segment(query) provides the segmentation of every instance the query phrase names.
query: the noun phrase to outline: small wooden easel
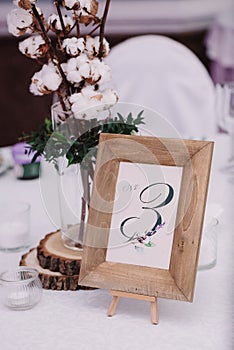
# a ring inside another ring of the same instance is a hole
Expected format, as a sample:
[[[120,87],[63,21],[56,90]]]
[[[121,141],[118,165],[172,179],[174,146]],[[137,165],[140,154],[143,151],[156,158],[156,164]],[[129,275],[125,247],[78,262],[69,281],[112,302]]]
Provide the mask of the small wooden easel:
[[[114,314],[120,297],[130,298],[140,300],[150,301],[151,318],[151,322],[154,324],[158,324],[158,314],[157,301],[157,297],[147,296],[142,295],[138,294],[131,293],[113,290],[111,290],[110,293],[113,297],[113,298],[108,310],[107,314],[110,318]]]

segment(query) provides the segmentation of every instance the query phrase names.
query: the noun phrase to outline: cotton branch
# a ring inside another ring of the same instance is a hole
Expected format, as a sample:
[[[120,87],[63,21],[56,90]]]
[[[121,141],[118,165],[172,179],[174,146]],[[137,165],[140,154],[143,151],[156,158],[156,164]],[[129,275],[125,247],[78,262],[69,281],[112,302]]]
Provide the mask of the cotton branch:
[[[98,55],[100,59],[103,57],[103,44],[105,28],[106,21],[110,4],[111,0],[106,0],[106,2],[103,16],[101,20],[100,31],[100,42],[99,51],[99,55]]]
[[[100,27],[100,23],[92,29],[88,34],[90,36]]]
[[[41,19],[40,15],[37,10],[35,5],[33,3],[32,6],[32,10],[35,17],[38,22],[39,25],[41,30],[41,34],[48,47],[50,56],[52,61],[56,66],[57,67],[66,88],[67,94],[69,94],[69,84],[65,75],[62,69],[57,56],[51,43],[51,41],[49,37],[48,36],[43,23]]]
[[[55,4],[57,11],[60,21],[64,37],[68,36],[67,35],[67,33],[64,23],[61,11],[60,6],[58,2],[59,1],[55,1]]]

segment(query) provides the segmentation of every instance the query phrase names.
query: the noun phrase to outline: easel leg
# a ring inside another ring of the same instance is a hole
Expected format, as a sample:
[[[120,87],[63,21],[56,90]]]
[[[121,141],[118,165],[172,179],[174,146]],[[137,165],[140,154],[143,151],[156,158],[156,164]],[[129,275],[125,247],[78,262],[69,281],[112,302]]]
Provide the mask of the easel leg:
[[[158,324],[158,313],[157,302],[157,298],[155,298],[155,301],[151,301],[150,303],[151,315],[151,322],[154,324]]]
[[[120,297],[118,296],[113,296],[113,298],[109,308],[107,314],[109,317],[113,316],[113,315],[115,312],[118,302]]]
[[[126,292],[111,290],[110,293],[111,294],[113,298],[107,313],[108,316],[113,316],[113,314],[114,314],[120,297],[130,298],[140,300],[144,300],[150,302],[151,318],[151,322],[154,324],[158,324],[158,314],[157,301],[157,297],[140,295]]]

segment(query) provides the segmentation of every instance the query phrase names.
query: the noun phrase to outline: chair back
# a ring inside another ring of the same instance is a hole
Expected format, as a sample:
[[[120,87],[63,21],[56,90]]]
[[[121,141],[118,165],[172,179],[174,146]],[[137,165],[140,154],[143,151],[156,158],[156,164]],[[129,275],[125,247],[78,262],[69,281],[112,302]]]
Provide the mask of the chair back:
[[[107,62],[112,69],[113,82],[118,94],[121,102],[134,103],[153,109],[163,116],[170,123],[174,126],[179,134],[184,138],[195,138],[199,139],[208,137],[216,132],[215,107],[215,87],[209,74],[201,62],[193,52],[183,45],[176,41],[167,37],[158,35],[144,35],[128,39],[112,48],[111,52],[107,58]],[[157,134],[157,125],[147,125],[147,128],[153,128]]]

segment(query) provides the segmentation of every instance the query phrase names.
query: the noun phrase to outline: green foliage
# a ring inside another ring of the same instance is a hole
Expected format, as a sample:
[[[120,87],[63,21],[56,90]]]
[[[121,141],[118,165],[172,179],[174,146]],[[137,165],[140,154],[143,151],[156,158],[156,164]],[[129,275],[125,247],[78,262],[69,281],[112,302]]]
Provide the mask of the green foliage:
[[[35,152],[32,162],[35,162],[37,158],[43,154],[45,146],[53,132],[52,123],[51,119],[46,118],[44,122],[36,131],[32,131],[30,135],[22,135],[24,136],[19,139],[19,141],[25,141],[28,143],[29,147],[29,153],[33,151]]]
[[[51,120],[46,118],[44,124],[40,126],[38,130],[31,133],[23,138],[29,144],[29,152],[35,152],[32,162],[36,160],[38,156],[45,156],[46,161],[54,163],[57,167],[57,161],[59,157],[66,156],[68,163],[68,165],[80,163],[85,167],[88,162],[87,161],[93,160],[96,154],[96,151],[99,140],[100,133],[125,134],[130,135],[139,131],[137,126],[144,123],[142,115],[143,114],[143,110],[134,118],[130,112],[125,119],[119,112],[116,117],[114,117],[98,123],[97,119],[87,120],[73,120],[73,123],[77,129],[77,136],[69,132],[67,123],[61,124],[57,130],[53,131],[53,126]]]

